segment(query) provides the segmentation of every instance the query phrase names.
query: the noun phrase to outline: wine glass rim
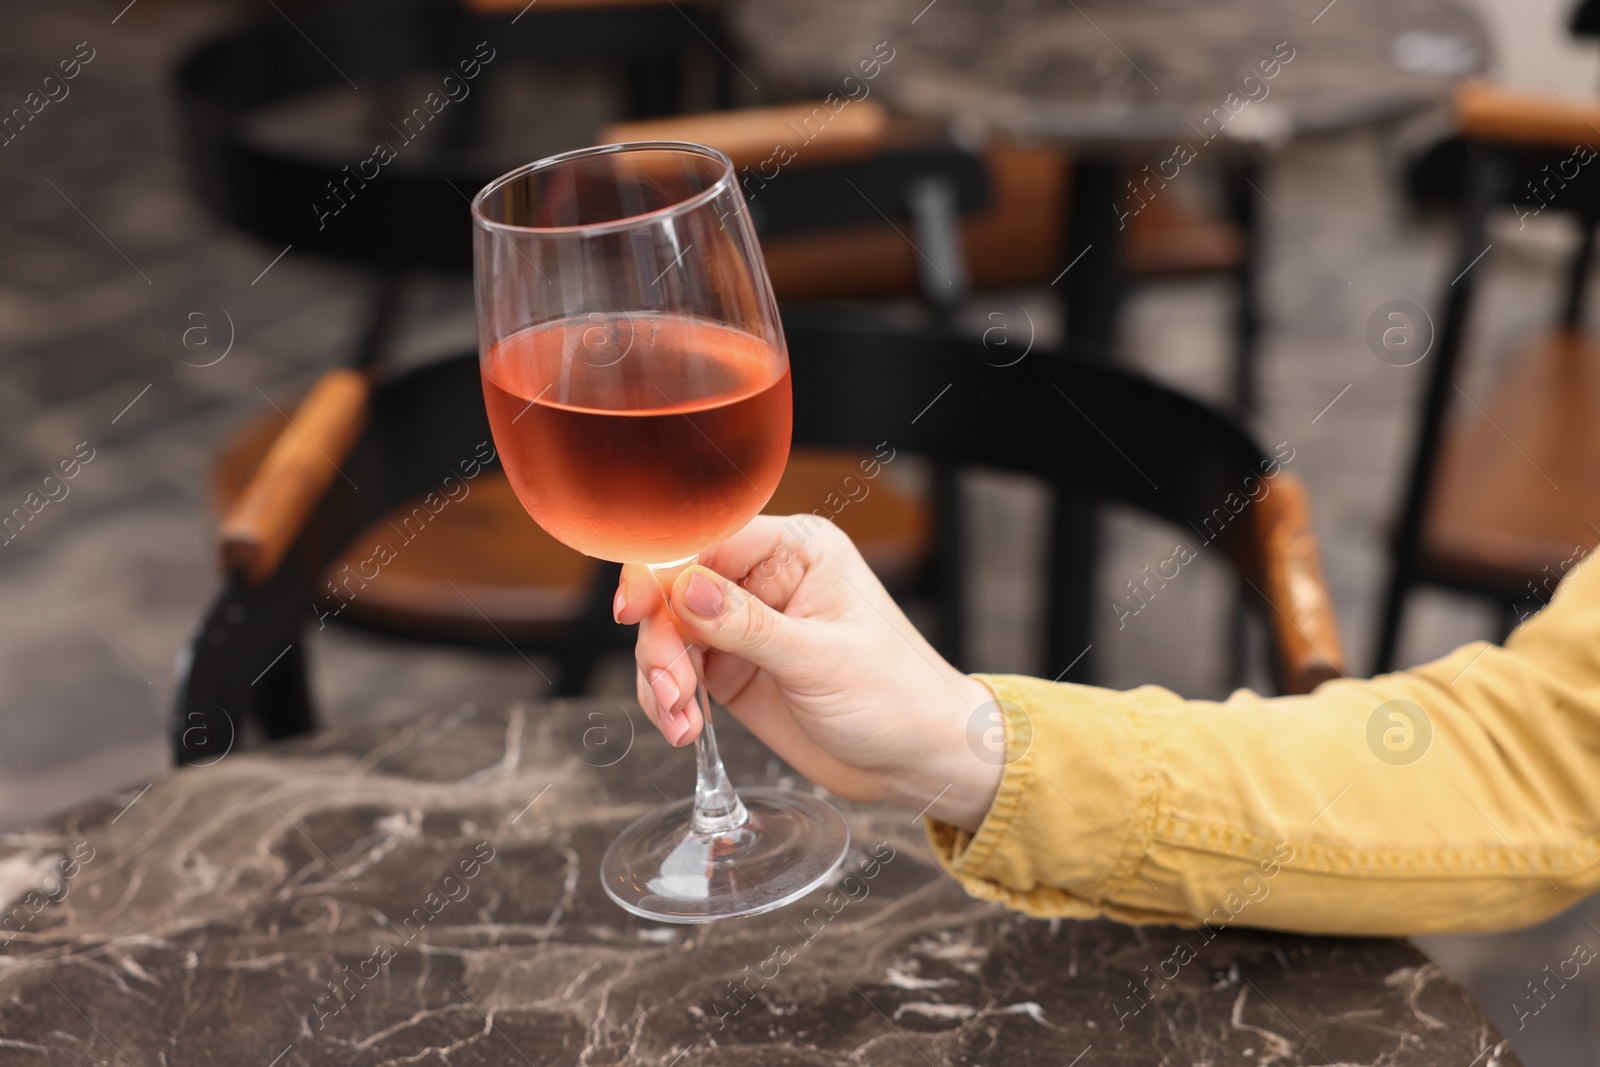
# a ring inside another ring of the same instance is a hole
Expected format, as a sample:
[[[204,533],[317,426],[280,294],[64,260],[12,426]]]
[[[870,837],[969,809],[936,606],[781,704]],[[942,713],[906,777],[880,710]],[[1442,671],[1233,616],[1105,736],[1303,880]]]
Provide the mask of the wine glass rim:
[[[487,230],[523,234],[563,234],[586,235],[616,231],[682,214],[708,203],[733,184],[734,164],[725,153],[713,147],[688,141],[656,140],[627,142],[592,146],[552,155],[518,167],[489,182],[471,200],[471,211],[474,222]],[[715,182],[688,197],[663,207],[598,223],[560,226],[528,226],[501,222],[488,218],[483,211],[484,200],[511,183],[535,172],[578,159],[636,151],[679,151],[715,160],[721,164],[722,172]]]

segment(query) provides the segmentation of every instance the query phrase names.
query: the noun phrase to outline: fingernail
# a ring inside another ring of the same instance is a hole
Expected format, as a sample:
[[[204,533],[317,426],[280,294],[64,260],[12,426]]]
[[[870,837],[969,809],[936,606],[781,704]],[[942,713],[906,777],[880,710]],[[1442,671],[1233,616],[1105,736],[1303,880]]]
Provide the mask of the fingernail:
[[[662,721],[667,731],[667,738],[671,744],[677,747],[681,745],[690,728],[690,724],[687,712],[687,707],[662,715]]]
[[[625,578],[619,579],[619,588],[614,598],[613,607],[613,613],[614,621],[620,622],[620,614],[627,602],[627,591]]]
[[[703,618],[710,619],[719,616],[724,606],[724,596],[717,586],[699,572],[692,572],[684,593],[683,602],[690,612]]]
[[[679,698],[681,691],[668,672],[659,668],[652,671],[650,675],[650,687],[665,721],[671,707]]]

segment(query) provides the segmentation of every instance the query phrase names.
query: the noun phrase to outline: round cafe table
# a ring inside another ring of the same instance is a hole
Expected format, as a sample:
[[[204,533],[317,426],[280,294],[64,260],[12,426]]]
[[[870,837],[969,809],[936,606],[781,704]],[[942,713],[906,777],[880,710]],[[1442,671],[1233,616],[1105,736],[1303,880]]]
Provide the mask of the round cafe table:
[[[614,834],[638,814],[684,792],[692,779],[692,751],[669,749],[632,704],[589,700],[487,712],[467,707],[398,724],[345,727],[173,773],[0,838],[7,946],[0,958],[0,1063],[60,1065],[194,1065],[603,1064],[618,1067],[767,1064],[915,1067],[985,1064],[1103,1067],[1165,1063],[1343,1063],[1505,1067],[1517,1061],[1468,996],[1405,941],[1310,938],[1226,928],[1209,940],[1189,929],[1029,919],[968,897],[935,866],[918,819],[898,810],[845,806],[853,837],[845,875],[829,890],[766,916],[702,927],[652,925],[616,909],[596,881],[599,858]],[[739,784],[785,780],[788,772],[730,719],[720,739]]]
[[[1084,357],[1102,357],[1111,350],[1120,286],[1117,251],[1120,212],[1128,198],[1128,163],[1137,158],[1168,180],[1196,161],[1248,165],[1263,150],[1300,135],[1327,133],[1404,116],[1442,102],[1460,77],[1484,69],[1489,53],[1484,27],[1472,7],[1454,0],[1221,0],[1200,4],[1174,0],[899,0],[733,0],[728,20],[742,47],[775,90],[795,95],[860,94],[864,72],[875,74],[865,88],[896,112],[946,122],[957,136],[976,141],[995,133],[1069,146],[1074,161],[1063,263],[1079,266],[1061,279],[1071,335]],[[1235,195],[1235,210],[1248,231],[1254,231],[1254,199]],[[1160,184],[1142,185],[1144,195],[1159,194]]]
[[[893,55],[871,81],[870,91],[897,112],[956,122],[962,130],[1066,141],[1078,149],[1165,147],[1169,139],[1197,137],[1192,123],[1232,93],[1256,97],[1232,138],[1244,141],[1334,131],[1406,114],[1444,99],[1456,79],[1483,68],[1489,54],[1485,30],[1470,4],[1446,0],[1217,0],[1204,4],[1160,0],[733,0],[729,24],[759,70],[778,90],[797,93],[848,92],[840,83],[887,41]],[[1246,74],[1261,80],[1261,61],[1286,58],[1282,44],[1293,54],[1267,82],[1267,93],[1244,83]]]
[[[1221,0],[1197,4],[1187,0],[729,0],[728,23],[762,89],[798,98],[869,93],[897,113],[945,123],[956,137],[974,144],[991,134],[1061,144],[1073,160],[1059,273],[1052,276],[1062,307],[1068,355],[1094,361],[1112,360],[1124,288],[1120,231],[1135,204],[1130,177],[1140,181],[1137,197],[1150,198],[1198,164],[1221,170],[1229,212],[1243,237],[1231,394],[1241,416],[1254,407],[1260,215],[1263,210],[1262,158],[1292,137],[1335,132],[1407,116],[1444,102],[1457,80],[1485,68],[1490,49],[1484,25],[1468,0]],[[1075,565],[1059,568],[1048,594],[1058,602],[1085,605],[1053,646],[1086,649],[1068,680],[1094,681],[1093,628],[1088,617],[1099,547],[1094,525],[1079,504],[1057,501],[1054,525]]]

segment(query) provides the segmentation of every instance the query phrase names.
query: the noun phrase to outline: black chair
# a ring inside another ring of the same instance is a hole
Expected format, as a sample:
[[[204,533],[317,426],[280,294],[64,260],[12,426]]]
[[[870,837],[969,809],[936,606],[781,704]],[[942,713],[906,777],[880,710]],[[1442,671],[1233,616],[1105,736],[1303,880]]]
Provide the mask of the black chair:
[[[483,185],[525,158],[496,158],[485,145],[484,104],[492,85],[527,70],[595,69],[617,81],[614,119],[671,113],[684,107],[683,73],[690,65],[721,72],[719,20],[701,3],[592,5],[492,16],[477,15],[453,0],[364,0],[296,14],[293,24],[275,13],[204,43],[184,58],[175,73],[175,89],[183,151],[197,195],[216,215],[275,249],[291,247],[371,270],[382,280],[354,365],[368,365],[382,357],[407,271],[430,269],[460,273],[471,270],[467,201]],[[346,92],[351,84],[361,87],[363,153],[378,141],[395,149],[394,160],[370,166],[262,135],[261,123],[273,110],[322,94]],[[547,153],[584,146],[591,131],[550,130],[563,102],[552,99],[529,115],[530,140],[501,149]],[[444,94],[443,77],[456,80],[458,101]],[[422,107],[430,90],[440,105]],[[719,79],[715,100],[727,94]]]
[[[1600,162],[1593,161],[1600,100],[1469,83],[1456,92],[1456,116],[1460,135],[1450,155],[1437,155],[1414,176],[1421,191],[1459,211],[1458,242],[1431,351],[1418,369],[1426,373],[1410,469],[1402,498],[1374,657],[1376,672],[1393,667],[1407,600],[1415,587],[1432,586],[1483,598],[1501,607],[1503,632],[1542,606],[1565,571],[1600,540],[1600,480],[1593,474],[1600,452],[1600,341],[1584,329],[1585,301],[1600,220]],[[1553,325],[1512,357],[1493,393],[1474,402],[1455,384],[1489,247],[1485,221],[1490,211],[1507,206],[1520,216],[1565,215],[1575,219],[1581,237],[1569,262]]]
[[[792,317],[787,324],[795,390],[795,443],[872,450],[881,444],[938,461],[1020,471],[1047,481],[1058,493],[1125,503],[1214,540],[1264,604],[1280,687],[1298,693],[1342,672],[1342,655],[1301,487],[1234,423],[1196,401],[1128,372],[1074,364],[1039,353],[1010,367],[992,367],[980,342],[945,334],[915,334],[871,324]],[[207,613],[181,667],[172,734],[179,762],[206,762],[231,743],[236,723],[248,718],[269,738],[313,730],[316,719],[306,685],[308,624],[334,603],[322,575],[361,529],[399,504],[440,488],[442,471],[465,481],[489,436],[475,356],[466,355],[399,375],[366,393],[351,371],[333,371],[313,395],[314,405],[298,422],[305,436],[259,476],[280,479],[278,505],[255,516],[256,539],[235,540],[225,586]],[[1051,596],[1049,669],[1062,667],[1081,650],[1061,644],[1063,600]],[[1061,554],[1051,552],[1052,574],[1063,574]],[[1246,494],[1258,502],[1234,508]]]
[[[180,62],[173,78],[182,144],[195,192],[214,214],[276,252],[308,253],[363,270],[376,282],[360,339],[340,362],[375,377],[394,340],[408,280],[427,271],[461,275],[471,271],[470,197],[492,178],[529,158],[590,143],[595,123],[726,103],[728,91],[720,22],[708,6],[694,3],[552,5],[480,15],[455,0],[361,0],[284,17],[274,13],[200,44]],[[449,513],[431,548],[407,554],[386,597],[370,596],[341,613],[340,621],[395,635],[503,647],[504,638],[561,654],[560,691],[571,694],[585,688],[592,619],[604,616],[613,575],[548,541],[511,571],[533,594],[492,598],[476,611],[446,579],[468,585],[511,557],[497,534],[521,516],[503,481]],[[215,501],[224,513],[256,505],[242,496],[278,435],[291,432],[280,415],[271,411],[242,429],[223,449],[212,478]],[[583,124],[564,119],[572,93],[549,84],[553,73],[583,74],[589,87],[607,86],[602,112]],[[348,159],[304,140],[300,127],[353,122],[341,109],[354,107],[360,156]],[[496,110],[540,76],[544,94],[508,138],[491,124]],[[297,140],[282,136],[284,109],[292,110]],[[392,160],[367,155],[376,142],[390,148]],[[687,77],[691,71],[713,71],[711,79]]]

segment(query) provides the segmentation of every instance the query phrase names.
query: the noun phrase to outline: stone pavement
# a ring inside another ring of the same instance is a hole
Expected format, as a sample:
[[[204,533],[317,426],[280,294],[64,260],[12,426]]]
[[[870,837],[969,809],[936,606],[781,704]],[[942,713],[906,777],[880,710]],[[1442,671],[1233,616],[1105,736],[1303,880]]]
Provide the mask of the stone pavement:
[[[8,9],[0,36],[0,110],[7,111],[85,40],[94,53],[66,97],[42,110],[0,156],[0,512],[16,506],[84,442],[93,454],[67,488],[0,549],[0,826],[16,826],[105,790],[136,791],[169,766],[165,730],[174,659],[218,583],[205,485],[212,454],[231,429],[272,401],[287,404],[350,346],[368,284],[356,274],[241,238],[197,209],[183,181],[165,80],[174,56],[238,7],[144,0],[112,22],[123,4],[67,0]],[[1293,469],[1309,483],[1329,579],[1355,666],[1364,667],[1383,567],[1385,526],[1394,504],[1421,368],[1390,368],[1366,351],[1361,329],[1374,307],[1400,297],[1433,308],[1450,256],[1446,229],[1409,217],[1395,197],[1396,137],[1389,131],[1293,145],[1272,168],[1268,182],[1266,298],[1260,438],[1294,446]],[[1123,582],[1170,552],[1171,531],[1113,514],[1101,583],[1100,681],[1122,687],[1154,681],[1195,697],[1224,693],[1220,617],[1228,581],[1206,560],[1120,634],[1109,606]],[[330,630],[313,648],[318,701],[330,721],[375,721],[470,700],[495,707],[544,687],[521,659],[485,653],[394,647],[360,634]],[[1596,983],[1585,975],[1519,1033],[1509,1003],[1545,964],[1558,964],[1598,909],[1589,907],[1536,930],[1494,938],[1434,939],[1424,947],[1476,992],[1530,1067],[1589,1063],[1600,1038]],[[1026,671],[1035,665],[1040,495],[1012,479],[973,477],[975,668]],[[1225,289],[1203,281],[1147,286],[1127,307],[1126,361],[1204,396],[1219,397],[1226,352]],[[1464,387],[1481,391],[1512,340],[1553,308],[1552,281],[1574,236],[1549,219],[1496,231],[1481,341]],[[473,344],[469,287],[459,280],[428,279],[407,304],[402,360],[425,359]],[[1490,615],[1452,598],[1419,596],[1402,659],[1413,663],[1493,631]],[[212,367],[186,365],[168,337],[170,321],[201,299],[223,306],[233,321],[234,346]],[[968,311],[975,321],[1026,306],[1050,329],[1044,293],[987,294]],[[631,695],[630,664],[618,660],[599,681],[601,690]]]

